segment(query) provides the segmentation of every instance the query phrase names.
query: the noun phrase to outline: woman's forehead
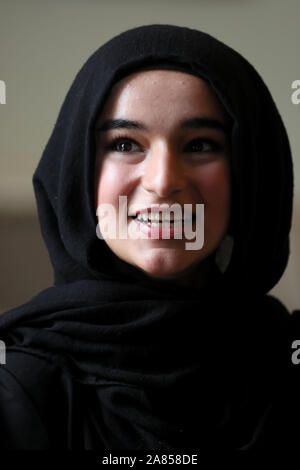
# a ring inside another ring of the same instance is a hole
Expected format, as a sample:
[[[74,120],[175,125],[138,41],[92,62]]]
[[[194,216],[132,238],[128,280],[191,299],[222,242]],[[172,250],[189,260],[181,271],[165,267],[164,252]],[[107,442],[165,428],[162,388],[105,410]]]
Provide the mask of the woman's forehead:
[[[126,113],[128,117],[138,117],[134,114],[148,110],[153,114],[157,110],[176,113],[178,118],[191,117],[191,113],[195,114],[196,110],[201,112],[201,108],[212,116],[215,115],[225,121],[227,113],[211,86],[203,79],[195,75],[179,71],[161,69],[157,70],[148,70],[136,71],[124,77],[113,85],[109,93],[97,119],[97,125],[104,119],[118,115]]]

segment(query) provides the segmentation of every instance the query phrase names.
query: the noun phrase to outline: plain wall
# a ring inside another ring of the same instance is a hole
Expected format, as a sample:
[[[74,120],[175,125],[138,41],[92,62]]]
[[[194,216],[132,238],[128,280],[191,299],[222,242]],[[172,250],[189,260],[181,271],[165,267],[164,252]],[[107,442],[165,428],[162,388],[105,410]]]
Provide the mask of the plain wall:
[[[163,23],[180,25],[205,31],[223,41],[246,57],[261,75],[269,88],[278,107],[287,129],[293,153],[295,176],[295,194],[293,223],[291,235],[291,252],[288,266],[281,280],[271,292],[284,302],[290,310],[300,308],[300,131],[300,106],[291,103],[291,83],[300,78],[299,48],[300,42],[300,0],[201,0],[150,0],[85,0],[0,0],[0,80],[4,80],[6,85],[6,104],[0,104],[0,225],[1,251],[0,280],[1,284],[0,311],[5,311],[24,302],[40,290],[51,285],[53,278],[47,251],[40,234],[32,185],[32,176],[53,128],[62,102],[77,72],[86,60],[98,47],[121,31],[144,24]]]

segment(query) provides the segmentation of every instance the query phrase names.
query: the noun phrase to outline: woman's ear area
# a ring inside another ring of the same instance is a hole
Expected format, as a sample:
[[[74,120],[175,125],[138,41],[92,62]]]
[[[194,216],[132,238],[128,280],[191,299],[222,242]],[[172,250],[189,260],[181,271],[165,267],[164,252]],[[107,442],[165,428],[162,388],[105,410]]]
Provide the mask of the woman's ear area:
[[[98,197],[98,193],[99,175],[101,163],[100,146],[100,139],[99,132],[97,132],[97,127],[95,124],[94,129],[94,160],[94,180],[93,178],[94,184],[94,195],[95,207],[95,211],[97,210],[98,202],[97,203]]]
[[[100,139],[99,124],[101,116],[101,115],[98,114],[97,119],[96,117],[95,123],[93,127],[93,134],[95,145],[96,155],[97,155],[99,147]]]

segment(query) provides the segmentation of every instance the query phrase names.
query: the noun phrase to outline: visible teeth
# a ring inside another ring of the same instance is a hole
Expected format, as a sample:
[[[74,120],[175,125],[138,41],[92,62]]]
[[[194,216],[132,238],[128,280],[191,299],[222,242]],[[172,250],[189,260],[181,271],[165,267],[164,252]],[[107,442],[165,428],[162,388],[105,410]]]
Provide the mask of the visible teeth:
[[[149,213],[147,218],[150,220],[154,221],[158,221],[163,219],[161,217],[162,215],[158,213],[151,214],[153,213]]]
[[[146,221],[157,222],[182,222],[183,220],[182,218],[176,219],[175,220],[173,215],[168,216],[167,214],[155,213],[154,214],[150,213],[149,214],[145,213],[138,213],[137,215],[137,219],[141,221],[148,222]]]
[[[163,217],[157,213],[158,214],[148,214],[150,215],[149,219],[148,217],[145,213],[140,215],[140,212],[137,216],[137,220],[138,220],[145,223],[149,223],[153,226],[157,226],[161,225],[163,227],[167,227],[171,224],[182,224],[184,220],[182,218],[178,219],[170,219],[170,221],[167,217]]]

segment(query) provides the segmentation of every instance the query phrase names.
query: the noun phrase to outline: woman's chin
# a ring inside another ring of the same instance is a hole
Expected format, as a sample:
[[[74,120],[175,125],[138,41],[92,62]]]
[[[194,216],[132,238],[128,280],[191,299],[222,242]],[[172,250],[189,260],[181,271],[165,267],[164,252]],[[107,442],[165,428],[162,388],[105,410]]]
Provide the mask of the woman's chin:
[[[216,268],[213,260],[213,256],[208,256],[203,259],[197,259],[190,263],[179,263],[178,261],[173,263],[168,262],[163,263],[161,259],[159,263],[152,263],[151,266],[148,265],[136,266],[141,269],[149,278],[174,281],[180,285],[195,286],[205,286],[213,282],[216,274]]]
[[[153,259],[148,262],[145,260],[137,266],[140,269],[145,272],[148,276],[155,278],[168,279],[178,279],[182,277],[189,271],[191,267],[189,263],[185,262],[180,262],[179,258],[175,259],[164,259],[161,256],[160,259],[154,260]]]

